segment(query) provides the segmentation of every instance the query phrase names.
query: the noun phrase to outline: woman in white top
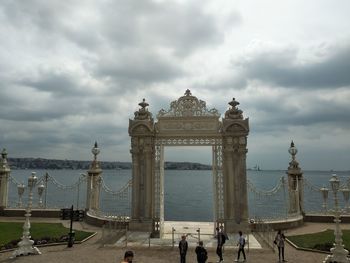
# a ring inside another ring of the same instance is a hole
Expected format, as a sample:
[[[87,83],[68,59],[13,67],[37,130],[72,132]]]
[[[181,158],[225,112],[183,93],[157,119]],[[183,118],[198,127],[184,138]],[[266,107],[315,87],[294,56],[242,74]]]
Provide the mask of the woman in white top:
[[[282,257],[282,261],[285,262],[287,261],[284,258],[284,253],[285,241],[285,237],[283,233],[279,230],[275,238],[274,243],[277,245],[279,253],[279,261],[281,261],[281,257]]]

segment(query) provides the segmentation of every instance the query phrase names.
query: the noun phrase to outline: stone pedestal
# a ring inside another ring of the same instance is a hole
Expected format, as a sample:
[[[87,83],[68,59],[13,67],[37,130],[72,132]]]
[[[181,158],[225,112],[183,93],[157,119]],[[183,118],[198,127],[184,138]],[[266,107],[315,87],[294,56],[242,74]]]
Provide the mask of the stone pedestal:
[[[147,108],[148,104],[144,101],[138,104],[142,107],[137,112],[136,110],[134,120],[129,120],[129,134],[131,138],[132,170],[132,205],[130,230],[137,231],[152,231],[154,214],[155,194],[154,176],[155,170],[155,161],[154,124],[152,116]]]
[[[94,160],[92,162],[89,170],[88,171],[87,186],[87,190],[86,209],[89,210],[98,211],[100,207],[100,197],[101,183],[102,177],[101,179],[102,170],[98,161],[97,160],[97,155],[98,155],[100,151],[96,142],[95,143],[95,144],[93,148],[92,147],[92,152],[94,156]]]
[[[7,161],[7,153],[6,149],[3,149],[2,153],[1,151],[0,168],[0,211],[6,208],[8,203],[8,186],[9,178],[11,170],[9,165]]]
[[[223,138],[223,181],[224,203],[224,213],[225,231],[228,233],[233,233],[239,230],[243,232],[248,231],[248,203],[247,186],[246,165],[247,143],[247,136],[249,132],[249,123],[248,119],[243,119],[242,111],[237,108],[238,102],[234,99],[230,102],[231,108],[225,113],[225,117],[223,120],[222,134]]]
[[[289,149],[290,150],[288,150],[292,157],[292,159],[287,170],[288,180],[289,205],[288,213],[290,214],[304,214],[303,197],[303,173],[295,157],[298,151],[294,144],[293,140]]]

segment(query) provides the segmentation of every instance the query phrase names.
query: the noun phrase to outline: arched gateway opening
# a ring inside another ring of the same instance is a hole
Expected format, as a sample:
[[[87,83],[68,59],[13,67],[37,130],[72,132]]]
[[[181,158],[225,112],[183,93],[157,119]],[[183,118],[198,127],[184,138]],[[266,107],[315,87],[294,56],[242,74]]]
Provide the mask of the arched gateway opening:
[[[135,112],[134,120],[129,120],[129,134],[131,138],[132,170],[132,205],[130,230],[147,231],[162,234],[164,227],[164,146],[212,146],[212,165],[214,208],[214,222],[218,225],[224,225],[226,232],[231,233],[247,228],[248,222],[248,212],[246,166],[247,138],[249,131],[249,119],[243,119],[242,111],[236,106],[240,104],[234,99],[229,103],[230,107],[220,122],[220,113],[215,109],[208,110],[205,102],[192,95],[190,90],[186,90],[185,95],[170,103],[170,110],[161,109],[157,115],[157,123],[153,120],[152,115],[147,108],[149,104],[144,101],[139,104],[141,108]]]

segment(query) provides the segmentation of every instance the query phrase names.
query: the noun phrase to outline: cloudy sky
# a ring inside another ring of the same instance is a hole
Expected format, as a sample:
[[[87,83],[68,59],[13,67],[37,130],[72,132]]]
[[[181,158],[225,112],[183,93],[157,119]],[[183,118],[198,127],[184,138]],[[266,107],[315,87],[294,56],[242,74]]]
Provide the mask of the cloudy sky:
[[[130,161],[130,139],[128,135],[128,123],[142,98],[146,98],[154,117],[161,108],[168,109],[170,102],[183,95],[186,89],[190,89],[193,95],[207,102],[208,108],[216,107],[222,115],[227,109],[227,103],[234,97],[239,101],[245,117],[249,117],[250,129],[248,140],[248,168],[258,164],[264,169],[286,169],[289,161],[288,147],[293,138],[299,151],[297,157],[303,169],[350,170],[350,2],[346,0],[333,1],[319,0],[315,1],[287,0],[283,1],[221,0],[174,0],[44,1],[27,0],[23,1],[1,0],[0,8],[0,148],[6,147],[10,157],[33,157],[86,160],[91,159],[91,147],[96,139],[101,147],[100,159],[107,161]],[[210,164],[211,154],[210,148],[174,148],[166,147],[166,161],[196,161]]]

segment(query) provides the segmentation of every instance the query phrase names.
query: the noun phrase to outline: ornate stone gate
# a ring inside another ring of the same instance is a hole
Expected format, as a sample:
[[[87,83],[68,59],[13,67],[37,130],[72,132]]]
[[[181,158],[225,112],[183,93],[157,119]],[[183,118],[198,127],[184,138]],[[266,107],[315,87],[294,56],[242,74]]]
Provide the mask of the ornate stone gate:
[[[190,90],[186,90],[185,94],[176,101],[171,102],[169,110],[160,110],[157,116],[158,122],[154,123],[152,115],[147,109],[149,105],[144,100],[139,104],[141,108],[136,112],[133,120],[129,120],[129,134],[131,138],[132,170],[132,218],[129,229],[162,233],[164,220],[164,146],[212,146],[213,157],[212,162],[214,209],[214,221],[218,224],[223,224],[227,232],[233,232],[247,227],[248,221],[248,211],[246,169],[247,137],[249,130],[249,124],[248,119],[243,119],[242,111],[237,108],[238,102],[234,99],[229,103],[230,107],[220,122],[220,113],[215,109],[208,110],[205,102],[192,95]]]

